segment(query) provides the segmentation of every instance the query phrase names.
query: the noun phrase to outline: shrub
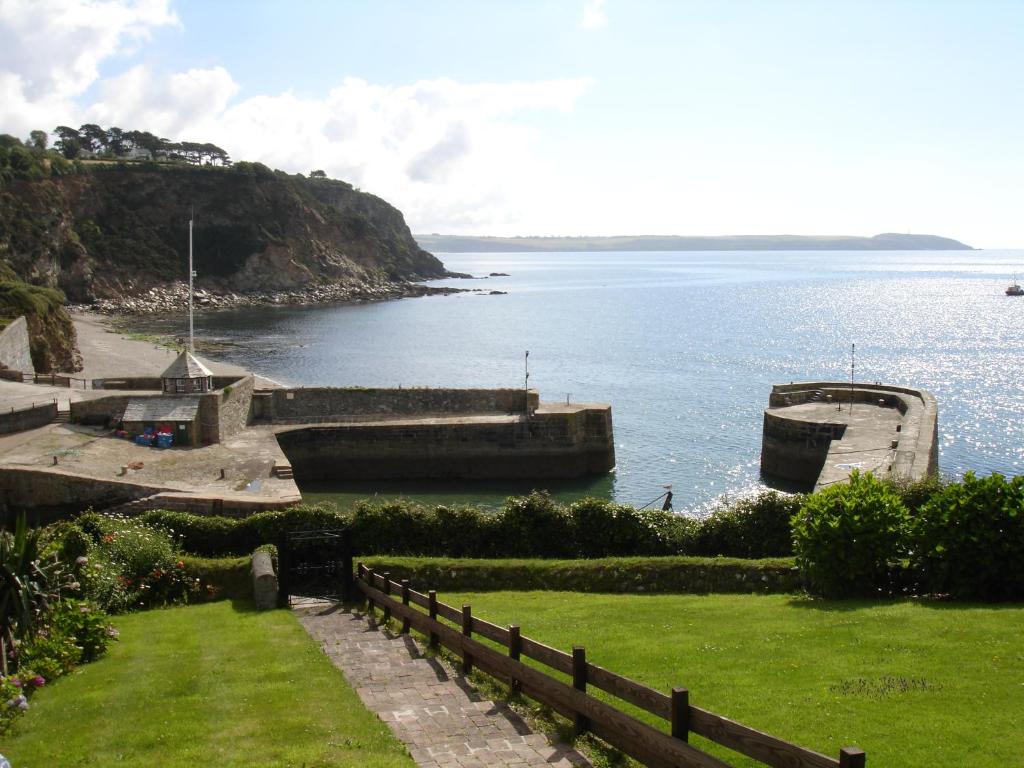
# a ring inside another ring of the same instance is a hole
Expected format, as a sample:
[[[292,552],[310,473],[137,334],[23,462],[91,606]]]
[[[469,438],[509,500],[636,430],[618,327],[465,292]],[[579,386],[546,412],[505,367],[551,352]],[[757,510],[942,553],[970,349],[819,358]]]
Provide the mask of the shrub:
[[[587,498],[571,503],[567,511],[569,520],[573,529],[577,555],[588,558],[644,554],[649,555],[675,554],[673,531],[676,515],[659,510],[639,510],[633,507],[595,498]]]
[[[577,553],[574,544],[574,531],[569,517],[546,492],[535,491],[525,497],[509,497],[495,522],[495,543],[504,555],[515,557],[572,557]]]
[[[1008,480],[998,473],[980,479],[968,471],[960,483],[949,484],[922,506],[913,526],[913,553],[911,561],[923,589],[964,598],[992,600],[1018,600],[1024,597],[1024,475]]]
[[[904,504],[890,486],[871,475],[853,471],[848,484],[835,485],[807,497],[792,522],[796,560],[811,591],[830,597],[868,595],[891,591],[891,571],[907,553],[909,514]]]
[[[78,526],[89,539],[87,554],[76,557],[74,574],[83,596],[92,600],[105,611],[115,613],[133,609],[184,601],[199,591],[200,585],[186,574],[177,546],[168,532],[137,518],[87,512],[78,517]],[[80,544],[80,536],[69,531],[64,538],[66,545],[77,548]]]
[[[788,556],[793,555],[793,538],[791,521],[803,504],[803,497],[798,495],[784,495],[773,491],[761,494],[752,498],[742,499],[732,505],[716,510],[699,524],[693,535],[692,554],[706,556],[723,556],[752,558]]]

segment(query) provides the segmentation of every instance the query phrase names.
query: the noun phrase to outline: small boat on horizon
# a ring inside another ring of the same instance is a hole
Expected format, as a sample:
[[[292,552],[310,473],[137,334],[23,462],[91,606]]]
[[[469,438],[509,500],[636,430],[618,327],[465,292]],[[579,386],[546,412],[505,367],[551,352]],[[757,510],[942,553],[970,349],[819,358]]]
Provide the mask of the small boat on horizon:
[[[1013,282],[1010,286],[1006,288],[1005,293],[1008,296],[1024,296],[1024,288],[1017,281],[1016,273],[1013,278]]]

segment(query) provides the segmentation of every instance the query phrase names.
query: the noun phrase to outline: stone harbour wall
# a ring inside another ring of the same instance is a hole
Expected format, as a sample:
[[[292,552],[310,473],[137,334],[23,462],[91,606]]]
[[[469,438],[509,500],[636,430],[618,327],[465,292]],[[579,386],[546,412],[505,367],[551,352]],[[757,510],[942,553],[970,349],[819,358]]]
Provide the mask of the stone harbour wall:
[[[0,472],[0,521],[8,525],[17,511],[27,511],[29,522],[33,524],[45,524],[92,506],[98,509],[110,507],[157,493],[163,488],[132,482],[122,482],[114,480],[102,480],[60,471],[55,468],[38,469],[7,467],[1,467]]]
[[[615,465],[610,406],[596,406],[571,413],[537,414],[528,419],[463,420],[394,424],[357,423],[279,431],[278,441],[299,481],[341,479],[564,479],[609,472]]]
[[[56,402],[51,402],[32,407],[15,410],[0,412],[0,434],[6,434],[34,429],[50,423],[56,419],[58,408]]]
[[[257,417],[263,421],[274,423],[310,423],[320,421],[340,421],[362,416],[413,416],[498,413],[524,413],[527,403],[527,393],[520,389],[455,389],[413,388],[409,389],[373,388],[333,388],[326,387],[276,390],[264,394]],[[530,409],[535,411],[539,404],[538,393],[530,389],[528,397]]]

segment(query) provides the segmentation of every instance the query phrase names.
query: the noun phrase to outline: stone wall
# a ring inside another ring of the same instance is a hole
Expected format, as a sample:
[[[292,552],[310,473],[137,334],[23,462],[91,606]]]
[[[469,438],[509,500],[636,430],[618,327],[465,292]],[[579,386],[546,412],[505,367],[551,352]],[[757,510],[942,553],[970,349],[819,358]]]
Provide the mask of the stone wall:
[[[363,416],[427,416],[431,414],[445,414],[524,413],[526,397],[523,389],[443,389],[423,388],[401,389],[337,388],[301,388],[285,390],[272,390],[269,397],[262,398],[259,419],[273,423],[312,423],[320,421],[342,421]],[[529,393],[529,406],[532,412],[539,406],[539,395],[532,389]]]
[[[223,440],[242,431],[249,424],[251,404],[255,382],[253,374],[238,380],[216,393],[218,397],[219,421],[219,440]]]
[[[846,428],[846,424],[829,422],[810,422],[786,417],[783,413],[764,411],[761,468],[763,474],[812,487],[820,474],[832,441],[841,438]]]
[[[142,390],[159,392],[162,388],[162,380],[158,377],[116,377],[118,378],[96,379],[92,379],[92,389],[97,390],[119,390],[138,391]]]
[[[277,439],[299,480],[358,479],[564,479],[609,472],[615,464],[610,407],[600,406],[567,413],[537,414],[528,420],[503,418],[410,422],[402,424],[358,423],[280,431]]]
[[[103,426],[107,426],[112,422],[117,422],[121,420],[129,400],[134,399],[139,396],[123,395],[111,395],[111,396],[79,401],[70,403],[70,419],[72,423]]]
[[[0,471],[0,519],[9,524],[19,511],[27,512],[31,523],[44,524],[91,506],[100,509],[154,494],[164,489],[158,487],[111,480],[101,480],[50,469],[38,469],[2,467]]]
[[[16,319],[0,332],[0,366],[15,371],[31,373],[35,372],[31,358],[29,337],[27,323],[23,316]]]
[[[56,418],[58,408],[56,402],[51,402],[28,408],[0,412],[0,434],[5,434],[24,431],[37,428],[53,422]]]

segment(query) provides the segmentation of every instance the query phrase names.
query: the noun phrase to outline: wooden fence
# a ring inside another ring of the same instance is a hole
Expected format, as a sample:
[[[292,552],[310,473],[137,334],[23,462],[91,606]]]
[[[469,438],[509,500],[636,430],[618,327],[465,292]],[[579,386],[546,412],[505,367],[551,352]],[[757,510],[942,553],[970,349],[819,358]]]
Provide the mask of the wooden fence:
[[[806,749],[689,704],[688,689],[676,688],[668,695],[586,661],[585,648],[575,645],[571,655],[523,636],[515,624],[504,628],[473,616],[469,604],[458,609],[438,601],[435,590],[424,594],[410,589],[408,580],[393,582],[387,574],[376,574],[361,563],[357,567],[356,586],[368,601],[370,610],[379,605],[387,621],[392,615],[400,620],[403,634],[413,628],[427,636],[432,646],[442,645],[460,656],[464,673],[476,667],[525,695],[572,719],[578,734],[588,730],[631,757],[656,768],[728,768],[728,764],[688,744],[689,734],[694,733],[774,768],[864,768],[865,752],[854,747],[842,748],[837,759]],[[593,687],[667,721],[667,733],[587,693]],[[571,684],[523,662],[527,658],[570,677]],[[505,654],[473,638],[475,634],[507,649]]]
[[[44,384],[52,386],[65,387],[76,389],[89,389],[89,380],[84,378],[65,376],[54,374],[44,374],[4,369],[0,371],[0,379],[24,383]]]

